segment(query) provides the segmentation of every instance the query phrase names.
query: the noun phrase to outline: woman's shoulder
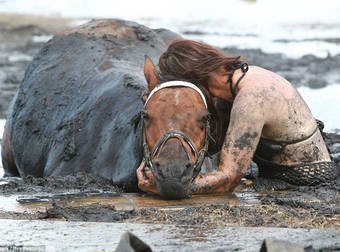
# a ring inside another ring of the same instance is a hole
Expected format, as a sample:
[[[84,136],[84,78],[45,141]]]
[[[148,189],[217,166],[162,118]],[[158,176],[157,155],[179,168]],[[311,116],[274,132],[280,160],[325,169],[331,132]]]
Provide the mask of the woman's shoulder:
[[[254,78],[255,77],[263,79],[278,80],[283,81],[284,79],[287,83],[288,81],[278,74],[268,69],[258,66],[254,65],[250,65],[249,68],[247,75]]]
[[[265,93],[266,95],[271,94],[275,96],[277,95],[286,97],[293,96],[295,97],[297,92],[293,84],[280,75],[274,72],[264,68],[258,66],[250,65],[247,75],[244,81],[244,83],[248,90],[251,90]]]
[[[289,82],[279,75],[266,69],[256,66],[250,66],[247,74],[244,78],[243,82],[236,98],[234,102],[237,102],[247,107],[247,110],[254,111],[260,111],[265,114],[265,118],[269,120],[275,118],[276,121],[278,115],[284,110],[286,113],[291,107],[295,108],[304,104],[297,92],[296,88]]]

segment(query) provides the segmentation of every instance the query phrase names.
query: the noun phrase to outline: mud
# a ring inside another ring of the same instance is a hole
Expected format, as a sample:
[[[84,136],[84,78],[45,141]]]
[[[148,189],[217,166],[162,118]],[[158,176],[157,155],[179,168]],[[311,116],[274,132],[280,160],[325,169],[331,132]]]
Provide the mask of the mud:
[[[22,247],[36,251],[54,251],[58,250],[71,251],[90,251],[97,250],[114,251],[123,232],[131,231],[149,245],[155,251],[258,251],[263,240],[269,238],[292,242],[304,247],[306,251],[340,251],[340,203],[339,184],[315,187],[296,187],[283,182],[263,179],[244,180],[235,193],[220,195],[202,195],[178,201],[166,201],[152,195],[121,193],[110,185],[111,181],[86,174],[78,174],[74,176],[39,179],[35,178],[15,179],[1,179],[0,184],[0,234],[2,238],[0,246]]]
[[[258,227],[321,228],[340,229],[340,183],[315,187],[294,186],[279,180],[268,180],[261,178],[254,178],[250,180],[244,180],[233,194],[197,196],[179,201],[166,201],[154,196],[139,194],[131,194],[123,193],[112,186],[111,181],[88,174],[80,173],[72,176],[60,177],[12,179],[3,178],[0,182],[0,194],[9,199],[8,206],[12,205],[12,209],[0,206],[0,219],[33,219],[79,221],[116,222],[185,225],[198,225],[202,227],[231,227],[235,226]]]

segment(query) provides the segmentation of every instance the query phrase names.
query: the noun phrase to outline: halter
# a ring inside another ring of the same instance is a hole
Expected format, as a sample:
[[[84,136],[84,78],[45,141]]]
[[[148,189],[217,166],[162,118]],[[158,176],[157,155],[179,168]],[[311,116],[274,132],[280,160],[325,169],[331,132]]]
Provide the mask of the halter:
[[[142,135],[144,156],[146,164],[152,171],[154,174],[155,172],[152,160],[153,160],[158,151],[157,158],[158,158],[160,151],[164,146],[167,141],[171,138],[177,138],[181,143],[185,150],[188,160],[190,160],[190,156],[189,151],[185,147],[184,143],[186,142],[190,147],[194,153],[196,161],[193,167],[194,171],[193,180],[199,173],[205,157],[208,151],[208,138],[210,135],[210,124],[209,120],[206,121],[205,130],[205,142],[204,146],[199,153],[196,146],[190,137],[183,132],[178,130],[170,130],[166,132],[159,138],[151,152],[148,145],[147,146],[144,122],[142,119]],[[208,109],[206,99],[201,90],[196,86],[194,84],[182,81],[169,81],[161,84],[152,90],[147,99],[144,105],[144,109],[145,108],[151,97],[155,93],[162,89],[172,87],[186,87],[194,89],[195,91],[199,93],[204,103],[206,108]]]
[[[239,84],[242,79],[245,75],[249,68],[248,64],[244,62],[237,66],[233,66],[232,69],[231,73],[229,77],[229,85],[230,91],[232,95],[232,96],[234,100],[236,96],[236,92]],[[233,87],[232,78],[234,73],[236,69],[240,69],[242,70],[242,74],[235,84],[234,89]]]

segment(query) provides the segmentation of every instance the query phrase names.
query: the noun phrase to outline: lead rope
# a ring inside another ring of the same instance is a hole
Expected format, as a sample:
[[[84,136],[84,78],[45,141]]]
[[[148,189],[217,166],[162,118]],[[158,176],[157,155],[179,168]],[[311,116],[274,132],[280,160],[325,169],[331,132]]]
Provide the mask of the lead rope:
[[[242,63],[239,67],[233,68],[232,72],[231,73],[229,79],[229,83],[230,91],[232,95],[233,99],[235,99],[236,95],[236,91],[240,82],[245,75],[249,68],[248,64],[246,63]],[[242,70],[242,74],[240,78],[237,81],[234,87],[233,89],[233,87],[232,78],[234,73],[236,69],[240,69]]]

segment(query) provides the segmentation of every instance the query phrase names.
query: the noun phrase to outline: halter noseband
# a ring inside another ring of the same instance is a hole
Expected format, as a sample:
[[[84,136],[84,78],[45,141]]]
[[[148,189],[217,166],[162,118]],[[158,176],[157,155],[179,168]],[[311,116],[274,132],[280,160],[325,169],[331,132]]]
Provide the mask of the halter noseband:
[[[196,161],[194,165],[193,180],[199,173],[205,157],[208,151],[208,141],[210,134],[210,123],[207,119],[205,127],[205,141],[204,146],[199,153],[196,146],[190,137],[183,132],[178,130],[170,130],[166,132],[159,138],[151,152],[148,145],[146,141],[146,136],[144,122],[144,120],[142,124],[142,132],[143,148],[146,165],[151,169],[153,173],[155,172],[152,160],[153,160],[156,154],[159,155],[159,152],[170,138],[176,138],[180,141],[186,152],[189,161],[190,159],[189,151],[185,147],[184,143],[186,142],[194,153]],[[161,84],[152,90],[147,99],[144,105],[144,109],[153,94],[162,89],[170,87],[188,87],[193,89],[199,93],[207,109],[208,109],[207,104],[205,97],[200,89],[196,86],[194,84],[182,81],[169,81]]]

